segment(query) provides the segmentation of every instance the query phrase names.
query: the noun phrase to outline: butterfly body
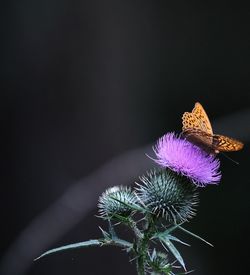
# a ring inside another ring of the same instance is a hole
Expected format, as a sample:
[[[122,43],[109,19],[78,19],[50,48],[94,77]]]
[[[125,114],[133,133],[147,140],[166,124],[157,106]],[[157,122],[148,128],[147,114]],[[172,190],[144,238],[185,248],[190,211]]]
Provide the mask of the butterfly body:
[[[208,117],[204,109],[201,104],[197,102],[195,106],[191,112],[185,112],[182,117],[182,122],[183,126],[182,128],[182,132],[185,138],[191,142],[204,149],[206,152],[216,154],[220,152],[224,152],[235,151],[241,150],[243,147],[243,143],[237,140],[223,135],[213,134],[212,126]]]

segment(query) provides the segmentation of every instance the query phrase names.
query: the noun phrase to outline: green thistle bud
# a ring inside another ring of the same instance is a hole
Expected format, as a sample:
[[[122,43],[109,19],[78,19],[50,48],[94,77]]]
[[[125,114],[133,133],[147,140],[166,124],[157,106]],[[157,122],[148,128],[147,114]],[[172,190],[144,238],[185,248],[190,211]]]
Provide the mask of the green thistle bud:
[[[138,184],[139,188],[137,188],[139,197],[146,207],[158,217],[163,217],[168,221],[175,224],[185,221],[194,216],[195,214],[194,206],[196,206],[198,202],[198,192],[196,192],[197,188],[185,177],[177,174],[169,169],[164,170],[154,170],[147,173],[147,175],[140,178],[142,184]]]
[[[136,204],[138,200],[134,192],[128,187],[119,186],[116,186],[109,188],[99,197],[99,201],[98,205],[99,209],[99,212],[102,217],[111,217],[117,215],[125,217],[127,217],[131,214],[133,210],[130,206]]]
[[[147,268],[149,272],[154,272],[149,274],[174,274],[170,271],[172,271],[172,267],[168,260],[168,258],[166,254],[161,252],[158,252],[154,249],[152,253],[153,254],[149,254],[149,259],[150,263],[148,263],[148,268]]]

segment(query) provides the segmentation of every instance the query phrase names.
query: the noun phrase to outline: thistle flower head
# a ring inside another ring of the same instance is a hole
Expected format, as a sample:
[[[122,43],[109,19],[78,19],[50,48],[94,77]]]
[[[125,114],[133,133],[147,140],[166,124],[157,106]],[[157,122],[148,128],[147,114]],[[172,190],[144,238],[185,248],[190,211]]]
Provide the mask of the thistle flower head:
[[[99,201],[98,205],[99,209],[99,212],[102,217],[111,217],[116,215],[125,216],[129,216],[133,210],[128,206],[137,203],[137,198],[134,192],[128,187],[119,186],[115,186],[110,188],[109,188],[99,197]]]
[[[197,188],[196,189],[195,185],[190,184],[188,179],[168,169],[162,170],[154,170],[148,173],[147,175],[140,178],[141,183],[137,183],[139,187],[137,189],[139,198],[145,205],[148,209],[158,217],[163,217],[168,221],[175,224],[186,221],[194,216],[195,212],[194,208],[198,202],[198,193],[196,192]]]
[[[212,155],[209,154],[197,146],[190,142],[185,139],[183,139],[173,133],[168,133],[160,138],[154,148],[157,159],[154,161],[160,165],[160,166],[169,168],[174,171],[189,178],[192,182],[198,186],[205,186],[208,184],[218,184],[221,178],[221,174],[219,170],[220,165],[220,161]]]

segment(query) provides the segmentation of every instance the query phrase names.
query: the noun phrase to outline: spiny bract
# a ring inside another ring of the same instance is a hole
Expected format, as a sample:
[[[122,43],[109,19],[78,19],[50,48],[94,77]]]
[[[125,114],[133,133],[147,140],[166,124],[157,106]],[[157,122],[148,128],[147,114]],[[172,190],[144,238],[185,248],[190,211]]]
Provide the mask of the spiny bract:
[[[197,188],[185,177],[178,174],[174,172],[169,169],[164,169],[162,170],[154,170],[147,173],[147,175],[140,178],[141,183],[137,183],[138,187],[138,195],[140,199],[147,208],[158,217],[163,217],[168,221],[175,224],[181,222],[183,222],[189,219],[195,215],[195,211],[194,207],[198,204],[198,192],[196,192]]]

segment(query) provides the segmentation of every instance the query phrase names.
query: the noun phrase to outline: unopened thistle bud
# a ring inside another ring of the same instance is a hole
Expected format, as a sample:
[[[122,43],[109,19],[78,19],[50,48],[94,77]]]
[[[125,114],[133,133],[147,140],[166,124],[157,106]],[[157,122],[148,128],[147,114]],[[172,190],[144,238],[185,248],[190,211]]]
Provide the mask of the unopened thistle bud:
[[[124,216],[126,217],[130,215],[133,209],[129,206],[137,203],[137,198],[134,192],[129,187],[117,186],[113,186],[115,187],[108,188],[99,198],[99,205],[98,203],[99,211],[100,215],[104,217],[111,217],[117,215]]]
[[[168,221],[175,224],[186,221],[195,215],[194,207],[198,204],[198,192],[196,192],[197,188],[192,184],[190,183],[189,179],[174,172],[169,169],[165,169],[163,170],[156,170],[150,171],[147,175],[140,178],[141,183],[136,183],[140,186],[136,189],[138,190],[138,195],[141,200],[148,209],[158,217],[164,218]]]
[[[174,274],[171,272],[172,268],[171,264],[169,263],[167,255],[165,253],[159,252],[154,249],[152,253],[153,254],[149,254],[149,258],[150,262],[148,269],[148,270],[150,273],[151,274]]]

